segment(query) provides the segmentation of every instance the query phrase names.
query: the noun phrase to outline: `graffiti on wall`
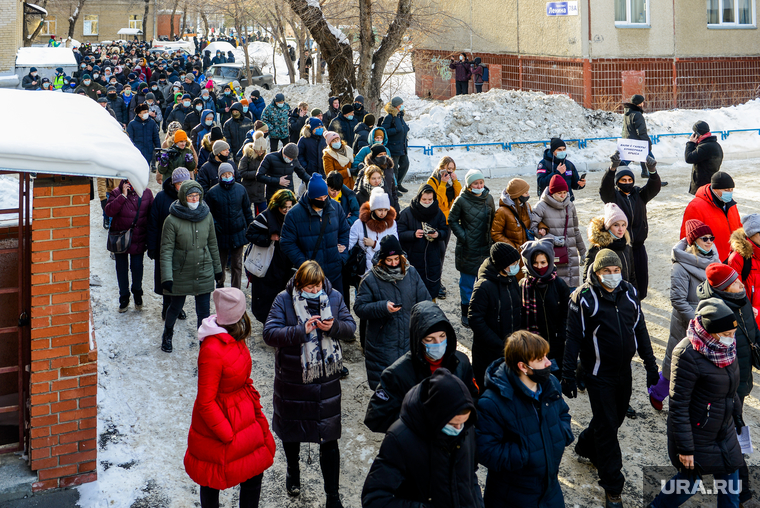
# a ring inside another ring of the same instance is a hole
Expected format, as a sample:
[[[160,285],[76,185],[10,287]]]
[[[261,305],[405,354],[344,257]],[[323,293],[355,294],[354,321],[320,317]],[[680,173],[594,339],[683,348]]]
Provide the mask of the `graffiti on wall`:
[[[450,59],[448,58],[433,56],[430,61],[436,72],[439,75],[443,81],[449,81],[452,76],[451,70],[449,67]]]

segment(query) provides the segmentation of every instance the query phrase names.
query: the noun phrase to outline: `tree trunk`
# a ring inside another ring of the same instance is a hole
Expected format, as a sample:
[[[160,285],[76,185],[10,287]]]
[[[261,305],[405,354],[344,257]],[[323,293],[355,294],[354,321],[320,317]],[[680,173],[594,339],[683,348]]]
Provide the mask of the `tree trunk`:
[[[180,34],[180,40],[184,39],[184,34],[185,36],[187,26],[186,22],[187,18],[187,2],[185,2],[183,6],[183,13],[181,29]]]
[[[75,9],[69,18],[69,23],[68,38],[71,39],[74,37],[75,27],[78,19],[81,13],[81,9],[85,3],[85,0],[77,0],[77,4]]]
[[[28,31],[26,21],[25,19],[23,27],[24,43],[24,47],[30,47],[35,38],[38,36],[43,27],[46,16],[42,16],[39,23],[37,27],[31,35],[26,34]],[[44,0],[38,5],[44,9],[45,9],[47,4],[47,0]]]
[[[308,70],[306,67],[306,61],[309,57],[310,51],[306,50],[306,30],[302,27],[298,27],[293,19],[289,17],[288,21],[295,36],[297,42],[298,48],[297,56],[300,63],[300,67],[298,67],[299,79],[305,79],[308,83],[309,75]]]
[[[145,42],[146,40],[146,34],[147,30],[146,30],[148,19],[149,12],[150,0],[144,0],[144,12],[142,22],[142,32],[143,30],[142,41]],[[155,33],[154,36],[155,38]]]
[[[172,12],[170,18],[170,34],[169,39],[173,40],[175,35],[175,31],[174,22],[179,2],[179,0],[175,0],[173,5]]]
[[[201,9],[200,13],[204,26],[205,30],[204,34],[204,38],[209,36],[209,24],[207,14],[202,10]]]
[[[321,84],[323,83],[323,77],[321,67],[322,55],[321,50],[319,46],[317,46],[317,50],[315,59],[314,63],[315,75],[316,83]]]
[[[248,82],[248,86],[252,86],[253,82],[252,79],[252,75],[250,65],[250,60],[247,40],[246,43],[242,43],[245,62],[246,75]],[[242,31],[243,26],[247,25],[247,21],[243,20],[239,18],[235,18],[235,27],[237,31],[238,37],[241,37]],[[245,87],[243,90],[245,96]]]
[[[273,20],[274,36],[275,39],[280,48],[285,60],[288,71],[290,84],[292,84],[296,82],[295,66],[289,55],[285,33],[282,12],[280,11],[279,4],[275,2],[275,11],[272,16]]]
[[[328,24],[320,8],[307,0],[288,0],[292,9],[300,18],[320,47],[327,64],[332,95],[339,97],[341,104],[351,103],[354,97],[355,77],[352,48],[346,35],[336,36],[338,30]]]
[[[359,39],[360,43],[359,56],[359,63],[357,75],[357,89],[362,93],[367,94],[370,78],[373,53],[375,40],[372,28],[372,0],[358,0],[359,6]],[[372,112],[373,110],[368,108]]]
[[[278,84],[277,82],[276,61],[276,45],[272,43],[273,52],[272,56],[272,60],[273,80],[274,84]]]

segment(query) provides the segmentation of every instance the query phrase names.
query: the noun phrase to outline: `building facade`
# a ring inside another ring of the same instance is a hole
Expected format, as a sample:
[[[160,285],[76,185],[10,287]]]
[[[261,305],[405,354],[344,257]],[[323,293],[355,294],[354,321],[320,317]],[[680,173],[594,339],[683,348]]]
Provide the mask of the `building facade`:
[[[441,0],[440,7],[456,20],[415,44],[416,91],[418,95],[444,99],[453,95],[453,80],[448,68],[449,58],[463,51],[491,66],[491,86],[506,88],[566,94],[587,108],[618,110],[623,99],[636,92],[647,95],[647,110],[718,107],[742,103],[757,97],[760,80],[760,38],[757,31],[756,0],[583,0],[560,2],[506,0],[485,5],[473,0]],[[500,75],[493,78],[495,68]]]
[[[0,0],[0,49],[0,75],[12,73],[15,65],[15,57],[16,49],[23,45],[23,33],[24,15],[23,2],[20,0]]]

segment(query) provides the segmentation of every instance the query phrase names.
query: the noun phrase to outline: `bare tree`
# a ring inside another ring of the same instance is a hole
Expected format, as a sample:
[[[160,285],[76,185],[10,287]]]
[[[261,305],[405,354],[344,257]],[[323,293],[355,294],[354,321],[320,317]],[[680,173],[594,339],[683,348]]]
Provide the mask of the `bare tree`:
[[[250,12],[252,9],[252,0],[212,0],[212,5],[214,8],[214,12],[220,13],[232,21],[239,37],[243,34],[243,30],[246,29],[250,21]],[[246,76],[249,84],[252,83],[252,75],[250,65],[250,58],[248,44],[242,44],[242,48],[244,55]]]
[[[44,26],[47,14],[43,14],[38,12],[33,14],[25,12],[25,15],[23,27],[23,32],[24,46],[29,48],[39,34]],[[34,31],[30,34],[27,34],[28,30],[26,17],[32,15],[41,17],[38,24]],[[47,0],[44,0],[38,5],[44,9],[45,9],[47,5]]]
[[[74,11],[68,19],[69,22],[68,37],[70,39],[74,38],[75,27],[81,13],[81,10],[85,3],[85,0],[77,0],[76,6]]]
[[[149,12],[150,4],[150,0],[144,0],[144,9],[142,23],[142,29],[143,33],[142,36],[142,41],[145,42],[146,38],[147,27]],[[154,38],[157,38],[156,27],[153,27],[154,34]]]
[[[175,34],[174,19],[175,21],[176,12],[178,8],[179,0],[174,0],[174,1],[170,18],[170,40],[174,38]]]
[[[266,7],[267,17],[267,21],[271,28],[270,33],[276,45],[278,45],[286,63],[290,80],[290,83],[295,83],[295,66],[289,55],[285,31],[284,15],[283,8],[275,1],[273,10],[270,5]]]
[[[204,4],[200,9],[200,15],[203,22],[205,31],[204,33],[204,37],[208,37],[210,32],[209,27],[208,15],[207,14],[205,10],[205,5],[207,4]]]

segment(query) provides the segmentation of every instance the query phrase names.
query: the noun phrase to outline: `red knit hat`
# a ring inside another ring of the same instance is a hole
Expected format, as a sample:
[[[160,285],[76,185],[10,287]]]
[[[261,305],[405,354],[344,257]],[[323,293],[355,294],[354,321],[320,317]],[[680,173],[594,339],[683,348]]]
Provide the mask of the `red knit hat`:
[[[564,178],[559,175],[554,175],[550,181],[549,187],[548,187],[550,195],[560,192],[564,191],[569,192],[568,186]]]
[[[706,235],[714,235],[710,227],[701,221],[696,219],[691,219],[686,221],[685,226],[685,237],[689,245],[693,245],[695,243],[696,239]]]
[[[706,275],[709,285],[715,289],[723,291],[729,287],[738,277],[738,273],[730,266],[720,263],[711,263],[706,269]]]

